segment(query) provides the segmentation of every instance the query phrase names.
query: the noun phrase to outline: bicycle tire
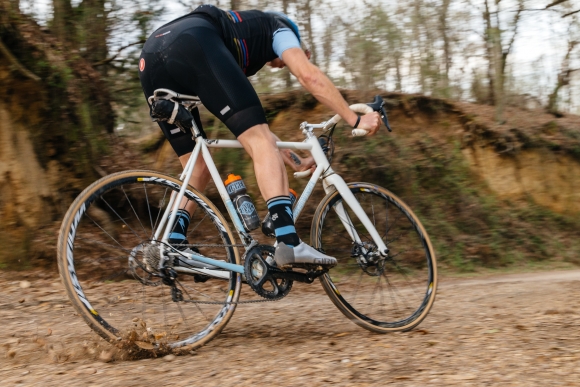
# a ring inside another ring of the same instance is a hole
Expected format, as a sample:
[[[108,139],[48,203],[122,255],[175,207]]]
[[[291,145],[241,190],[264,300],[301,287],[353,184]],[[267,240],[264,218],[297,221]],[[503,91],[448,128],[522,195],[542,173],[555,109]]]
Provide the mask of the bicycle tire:
[[[174,178],[157,172],[136,170],[116,173],[102,178],[85,189],[70,206],[61,225],[57,250],[60,276],[75,309],[95,332],[109,342],[128,340],[147,350],[182,348],[192,349],[203,345],[215,337],[225,326],[233,314],[241,289],[241,274],[232,273],[224,280],[212,278],[205,282],[199,282],[205,278],[178,274],[178,288],[183,292],[184,302],[172,302],[170,287],[163,284],[159,277],[155,277],[156,266],[146,264],[155,258],[154,250],[150,250],[153,233],[169,201],[170,193],[180,190],[181,182]],[[191,217],[188,239],[202,242],[198,248],[203,255],[240,265],[240,255],[234,244],[235,239],[222,214],[205,196],[190,186],[185,192],[185,199],[195,201],[198,206]],[[193,303],[189,301],[214,301],[217,305]]]
[[[381,260],[375,255],[376,262],[366,263],[356,259],[362,255],[360,244],[356,244],[341,221],[337,211],[330,211],[344,201],[338,190],[329,194],[320,202],[313,218],[311,232],[311,242],[314,247],[338,260],[338,265],[319,279],[324,289],[331,300],[346,317],[363,328],[380,333],[410,330],[417,326],[426,317],[434,302],[437,286],[437,276],[436,259],[429,237],[418,219],[408,206],[388,190],[372,184],[364,183],[349,183],[348,187],[355,196],[375,226],[389,250],[387,257]],[[345,205],[347,216],[343,212],[341,216],[350,218],[367,251],[376,251],[376,247],[367,231],[350,209]],[[365,303],[362,299],[371,292],[370,300]],[[377,290],[379,305],[376,306]]]

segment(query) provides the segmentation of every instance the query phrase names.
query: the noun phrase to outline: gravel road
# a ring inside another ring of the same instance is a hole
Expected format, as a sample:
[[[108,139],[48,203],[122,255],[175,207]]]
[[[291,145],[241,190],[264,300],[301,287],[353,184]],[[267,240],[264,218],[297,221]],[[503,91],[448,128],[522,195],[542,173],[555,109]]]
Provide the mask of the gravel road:
[[[134,360],[122,360],[109,344],[98,338],[74,312],[55,273],[50,272],[0,273],[0,382],[1,386],[225,386],[327,386],[425,386],[496,386],[580,386],[580,270],[506,275],[465,279],[441,279],[437,299],[429,317],[412,332],[380,335],[369,332],[348,321],[330,302],[317,282],[311,285],[297,284],[288,297],[278,302],[239,306],[228,326],[218,338],[191,354]]]

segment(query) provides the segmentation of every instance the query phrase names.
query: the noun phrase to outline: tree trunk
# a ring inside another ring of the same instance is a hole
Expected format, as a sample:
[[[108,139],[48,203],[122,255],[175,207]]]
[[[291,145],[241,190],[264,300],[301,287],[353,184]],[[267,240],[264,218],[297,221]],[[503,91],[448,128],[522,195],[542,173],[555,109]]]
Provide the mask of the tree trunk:
[[[546,109],[549,113],[559,116],[563,115],[558,111],[558,93],[561,88],[570,84],[570,75],[574,72],[579,70],[575,69],[570,69],[570,58],[571,54],[574,49],[580,42],[574,41],[568,41],[568,47],[567,52],[562,62],[561,68],[559,73],[557,77],[557,81],[555,86],[552,92],[549,96],[548,104]]]
[[[74,47],[77,40],[77,35],[75,30],[73,9],[70,0],[53,0],[53,12],[52,29],[55,36],[61,42]]]
[[[114,117],[107,91],[97,72],[86,62],[78,58],[53,37],[43,32],[37,24],[24,15],[16,15],[10,18],[3,18],[0,26],[0,88],[9,98],[0,99],[0,220],[0,266],[10,264],[22,268],[28,260],[40,257],[53,258],[54,254],[51,244],[55,239],[53,225],[58,223],[71,200],[78,192],[96,178],[94,165],[106,149],[107,133],[113,131]]]
[[[104,60],[108,54],[107,42],[108,36],[108,23],[107,12],[105,9],[105,0],[84,0],[79,7],[82,14],[81,18],[82,20],[83,40],[82,44],[86,50],[85,58],[92,63]],[[107,70],[103,66],[102,71]]]
[[[311,52],[311,61],[317,66],[317,59],[315,41],[312,28],[312,14],[313,12],[310,0],[304,0],[303,11],[305,23],[306,36],[308,37],[309,49]]]
[[[483,14],[485,25],[485,38],[486,54],[488,62],[487,74],[489,87],[488,90],[488,99],[487,103],[491,105],[495,105],[496,98],[495,93],[495,82],[494,59],[494,41],[492,35],[492,28],[491,15],[489,7],[488,0],[485,0],[485,11]]]
[[[492,42],[493,54],[494,84],[495,114],[495,120],[499,123],[503,122],[503,114],[505,103],[505,94],[504,90],[505,82],[504,83],[505,78],[504,73],[505,69],[504,64],[504,58],[501,43],[501,33],[499,28],[495,27],[490,30],[490,37]]]
[[[449,74],[451,66],[451,58],[450,45],[448,33],[448,27],[447,22],[449,6],[451,0],[443,0],[442,3],[439,15],[439,25],[441,36],[443,40],[443,45],[444,61],[445,71],[443,76],[442,85],[443,93],[445,97],[449,97]]]
[[[291,73],[287,70],[289,69],[285,69],[282,74],[284,83],[285,90],[288,90],[292,88],[292,82]],[[285,14],[289,13],[288,12],[289,0],[283,0],[282,3],[282,12]]]

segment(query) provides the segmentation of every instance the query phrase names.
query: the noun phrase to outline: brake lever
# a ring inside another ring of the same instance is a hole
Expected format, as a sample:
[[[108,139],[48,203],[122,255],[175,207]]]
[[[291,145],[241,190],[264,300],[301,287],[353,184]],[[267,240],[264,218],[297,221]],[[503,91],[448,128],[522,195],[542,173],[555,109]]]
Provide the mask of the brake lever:
[[[380,95],[376,95],[373,102],[371,103],[367,103],[367,105],[373,109],[375,111],[380,113],[381,117],[382,120],[389,132],[393,132],[389,124],[387,114],[384,108],[385,103]]]
[[[383,106],[382,105],[380,111],[382,120],[389,132],[392,132],[392,130],[389,124],[388,118],[385,110]],[[383,103],[384,105],[384,102]]]

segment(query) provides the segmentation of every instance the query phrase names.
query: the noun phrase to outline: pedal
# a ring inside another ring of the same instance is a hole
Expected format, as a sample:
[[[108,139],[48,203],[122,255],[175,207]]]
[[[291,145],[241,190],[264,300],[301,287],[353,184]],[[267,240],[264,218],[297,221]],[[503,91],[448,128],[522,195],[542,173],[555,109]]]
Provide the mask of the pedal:
[[[317,265],[302,265],[305,266],[309,266],[309,268],[305,267],[301,267],[293,266],[293,268],[298,268],[308,270],[305,272],[301,272],[290,270],[271,269],[271,277],[278,279],[285,279],[287,280],[301,282],[310,284],[317,278],[324,274],[328,272],[328,269],[322,267]]]

